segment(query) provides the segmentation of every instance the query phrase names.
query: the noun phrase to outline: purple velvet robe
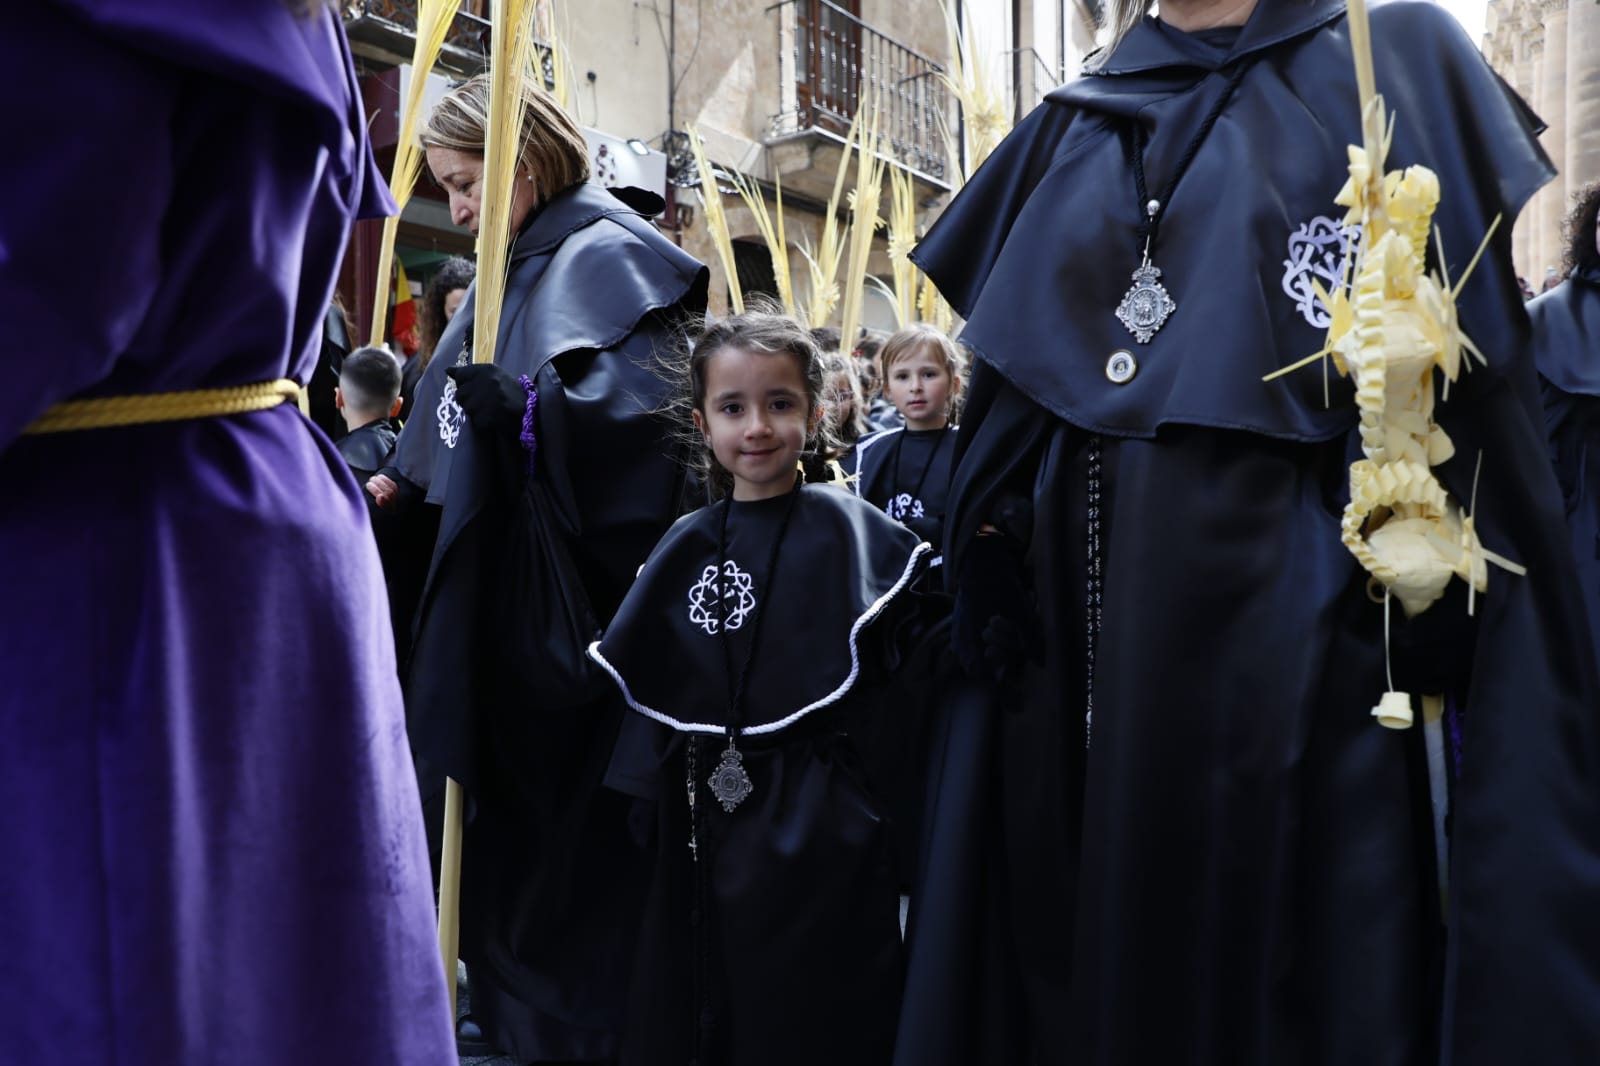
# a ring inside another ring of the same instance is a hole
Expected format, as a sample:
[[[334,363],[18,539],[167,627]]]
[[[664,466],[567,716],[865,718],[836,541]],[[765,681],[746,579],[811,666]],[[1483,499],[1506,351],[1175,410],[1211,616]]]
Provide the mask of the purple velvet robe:
[[[9,148],[0,172],[0,320],[5,330],[0,425],[0,1063],[66,1055],[75,1062],[132,1064],[455,1063],[415,781],[407,750],[383,585],[358,488],[334,449],[290,404],[254,414],[38,437],[19,432],[50,404],[72,397],[231,385],[310,375],[322,318],[353,218],[393,209],[366,145],[349,55],[332,9],[296,15],[283,0],[60,0],[33,4],[0,37],[0,61],[23,95],[8,122]]]

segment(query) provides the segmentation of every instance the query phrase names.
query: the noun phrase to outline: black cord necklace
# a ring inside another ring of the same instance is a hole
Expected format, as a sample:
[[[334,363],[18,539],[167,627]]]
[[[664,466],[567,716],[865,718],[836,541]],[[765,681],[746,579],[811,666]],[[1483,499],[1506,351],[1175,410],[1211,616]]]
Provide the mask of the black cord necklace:
[[[1132,158],[1137,198],[1145,217],[1137,229],[1143,248],[1141,265],[1132,275],[1134,283],[1124,296],[1116,311],[1117,316],[1140,344],[1147,344],[1178,308],[1160,281],[1163,272],[1151,263],[1150,252],[1156,241],[1159,225],[1180,181],[1250,65],[1251,60],[1245,60],[1234,69],[1221,93],[1188,145],[1159,200],[1149,198],[1144,175],[1144,156],[1146,135],[1142,124],[1135,119],[1132,131]]]
[[[767,606],[772,598],[777,561],[803,484],[797,473],[795,486],[791,491],[768,558],[763,587],[751,611],[751,637],[742,664],[735,670],[729,630],[735,596],[728,595],[727,583],[731,580],[728,552],[728,528],[734,500],[725,500],[719,535],[718,570],[721,639],[729,691],[726,727],[728,746],[706,784],[726,812],[731,812],[751,794],[754,785],[742,764],[742,756],[736,747],[736,738],[742,722],[746,686],[755,657]]]
[[[902,484],[900,460],[904,442],[911,430],[904,428],[896,442],[893,467],[894,478],[891,487],[892,492],[886,511],[890,517],[900,520],[923,517],[923,513],[913,513],[911,508],[922,508],[921,493],[929,473],[949,434],[946,426],[937,431],[940,435],[924,464],[913,492],[901,504],[901,495],[898,490]]]

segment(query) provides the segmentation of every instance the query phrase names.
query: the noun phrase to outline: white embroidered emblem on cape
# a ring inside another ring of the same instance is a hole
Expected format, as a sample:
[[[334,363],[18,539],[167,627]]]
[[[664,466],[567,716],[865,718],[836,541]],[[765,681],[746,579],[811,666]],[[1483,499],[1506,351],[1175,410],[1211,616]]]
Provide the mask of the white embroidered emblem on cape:
[[[455,401],[456,383],[451,379],[447,378],[441,398],[436,409],[440,437],[447,447],[453,449],[457,444],[465,418],[463,410]]]
[[[898,521],[904,521],[908,519],[921,519],[925,514],[923,502],[908,493],[899,493],[890,499],[884,509],[888,516]]]
[[[1296,308],[1313,328],[1324,329],[1332,323],[1329,313],[1313,287],[1313,280],[1320,281],[1324,290],[1331,292],[1341,281],[1346,257],[1353,254],[1361,233],[1361,225],[1353,223],[1347,226],[1331,218],[1318,216],[1300,225],[1289,238],[1282,282],[1284,292],[1294,299]]]
[[[447,447],[453,450],[457,443],[465,420],[464,412],[455,399],[457,388],[455,381],[447,376],[440,400],[436,408],[436,413],[440,437]],[[463,366],[470,362],[470,350],[464,345],[455,362],[456,367]]]
[[[719,581],[718,568],[715,564],[705,567],[698,582],[688,591],[689,619],[707,634],[714,635],[720,631],[724,612],[723,601],[727,598],[727,629],[732,630],[739,629],[756,605],[752,576],[740,569],[732,559],[724,563],[724,580]]]

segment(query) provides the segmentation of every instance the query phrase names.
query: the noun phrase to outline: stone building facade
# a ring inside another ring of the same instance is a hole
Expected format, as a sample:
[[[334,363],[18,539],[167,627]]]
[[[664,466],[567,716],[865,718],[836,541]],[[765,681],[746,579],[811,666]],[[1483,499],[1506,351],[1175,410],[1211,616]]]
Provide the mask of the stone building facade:
[[[1489,61],[1549,125],[1540,140],[1560,173],[1524,210],[1513,237],[1518,271],[1538,290],[1549,272],[1559,270],[1562,257],[1561,221],[1577,189],[1600,179],[1600,4],[1592,0],[1489,0],[1483,50]]]
[[[606,159],[596,159],[597,179],[620,171],[616,180],[649,185],[669,201],[660,226],[712,269],[712,310],[726,308],[727,279],[707,229],[682,131],[692,127],[702,136],[711,163],[757,181],[771,205],[781,179],[792,272],[798,283],[807,274],[800,248],[817,245],[848,121],[861,97],[874,88],[886,102],[890,164],[908,170],[914,179],[921,225],[931,224],[956,184],[942,129],[959,129],[955,98],[940,79],[952,67],[942,0],[555,0],[555,34],[563,63],[569,108]],[[1015,118],[1075,71],[1093,39],[1097,0],[946,0],[972,33]],[[405,79],[416,0],[343,0],[370,108],[376,113],[375,144],[385,145],[379,130],[391,122]],[[401,252],[424,265],[429,253],[464,252],[471,238],[451,225],[438,198],[423,181],[401,221]],[[481,40],[487,31],[487,0],[464,0],[433,90],[481,67]],[[722,198],[741,262],[760,274],[765,253],[753,218],[735,195]],[[863,311],[868,325],[891,325],[888,305],[869,287]],[[889,275],[886,241],[880,234],[868,273]],[[350,263],[375,276],[359,237]],[[412,267],[413,283],[426,267]]]

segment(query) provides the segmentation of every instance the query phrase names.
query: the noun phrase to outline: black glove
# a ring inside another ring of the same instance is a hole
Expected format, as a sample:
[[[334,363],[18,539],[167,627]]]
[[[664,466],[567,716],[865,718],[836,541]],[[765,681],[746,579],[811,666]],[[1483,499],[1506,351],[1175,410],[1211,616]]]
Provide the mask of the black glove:
[[[1002,534],[975,536],[962,555],[956,586],[952,631],[953,648],[967,675],[977,681],[1009,686],[1018,683],[1025,661],[1041,662],[1043,649],[1038,620],[1025,584],[1021,545],[1013,538]]]
[[[456,401],[470,422],[480,431],[497,436],[507,434],[514,437],[520,434],[528,396],[518,379],[499,366],[492,364],[476,364],[450,368],[445,372],[456,384]]]

